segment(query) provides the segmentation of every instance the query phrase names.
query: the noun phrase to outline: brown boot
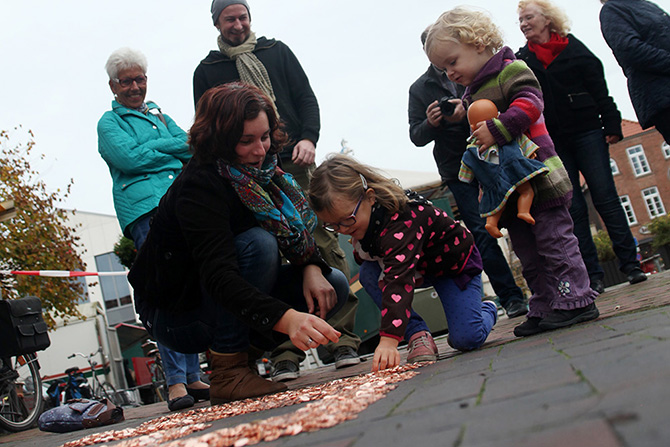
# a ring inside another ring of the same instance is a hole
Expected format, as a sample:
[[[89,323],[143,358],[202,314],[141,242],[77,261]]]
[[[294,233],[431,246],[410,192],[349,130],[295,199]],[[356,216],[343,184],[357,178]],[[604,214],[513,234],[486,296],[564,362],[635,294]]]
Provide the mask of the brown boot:
[[[246,352],[230,354],[221,354],[210,350],[211,355],[210,398],[212,406],[242,399],[280,392],[287,389],[287,385],[266,380],[254,373],[248,365],[248,356]]]

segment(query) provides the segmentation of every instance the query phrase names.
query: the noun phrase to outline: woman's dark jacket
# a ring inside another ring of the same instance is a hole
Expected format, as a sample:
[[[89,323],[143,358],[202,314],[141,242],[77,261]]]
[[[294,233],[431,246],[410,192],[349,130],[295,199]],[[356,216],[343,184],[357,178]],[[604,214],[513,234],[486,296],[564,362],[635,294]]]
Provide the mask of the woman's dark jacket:
[[[670,107],[670,16],[653,2],[641,0],[610,0],[602,6],[600,14],[601,31],[628,80],[628,88],[632,103],[641,126],[647,128],[653,125],[652,118],[658,113]]]
[[[536,76],[541,86],[545,105],[544,114],[548,131],[553,138],[603,128],[606,135],[616,135],[622,138],[621,115],[608,91],[601,62],[580,40],[568,33],[569,43],[546,69],[526,45],[517,52],[517,58],[524,60]]]
[[[215,166],[211,164],[199,164],[194,160],[186,165],[160,202],[158,210],[153,219],[150,232],[129,274],[129,280],[135,290],[138,314],[147,301],[151,306],[176,312],[196,308],[201,301],[203,290],[226,309],[254,329],[264,332],[271,330],[288,309],[288,305],[258,290],[240,276],[237,260],[234,239],[237,235],[258,225],[255,217],[241,201],[228,181],[218,174]],[[325,272],[331,271],[316,251],[310,263],[318,264]]]

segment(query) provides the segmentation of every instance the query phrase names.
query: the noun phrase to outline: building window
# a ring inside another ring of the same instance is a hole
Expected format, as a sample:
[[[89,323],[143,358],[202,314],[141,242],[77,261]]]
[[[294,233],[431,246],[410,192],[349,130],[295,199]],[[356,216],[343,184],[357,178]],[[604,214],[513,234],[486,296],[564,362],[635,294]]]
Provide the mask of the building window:
[[[120,306],[132,304],[129,285],[125,276],[100,276],[99,281],[106,309],[109,310]],[[104,254],[95,256],[96,267],[99,272],[120,272],[124,271],[124,267],[120,263],[117,256],[111,252]]]
[[[665,158],[666,159],[670,158],[670,145],[668,145],[668,143],[664,141],[661,146],[662,151]]]
[[[620,196],[620,201],[623,208],[626,214],[629,225],[634,225],[638,223],[633,209],[632,204],[628,195],[623,195],[625,196]]]
[[[611,158],[610,159],[610,165],[613,176],[614,175],[620,174],[620,172],[617,164],[615,160]]]
[[[642,190],[642,195],[647,207],[649,215],[652,219],[656,217],[661,216],[666,214],[660,195],[658,191],[657,187],[653,187]]]
[[[638,146],[631,147],[627,149],[628,156],[636,176],[637,177],[651,172],[642,145],[636,145]]]

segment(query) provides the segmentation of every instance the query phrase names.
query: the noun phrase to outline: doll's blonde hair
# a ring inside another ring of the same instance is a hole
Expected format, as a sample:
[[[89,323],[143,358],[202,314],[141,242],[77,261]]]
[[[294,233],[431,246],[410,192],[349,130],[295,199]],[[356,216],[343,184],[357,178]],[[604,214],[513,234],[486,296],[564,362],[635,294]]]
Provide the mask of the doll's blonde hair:
[[[463,7],[457,7],[442,14],[430,28],[425,42],[424,49],[429,58],[433,50],[442,42],[448,41],[467,45],[482,46],[494,53],[501,49],[503,45],[502,33],[488,14],[482,11],[471,10]]]
[[[361,163],[349,156],[341,154],[335,154],[329,157],[314,170],[311,176],[308,194],[308,199],[312,208],[318,213],[324,210],[331,210],[336,196],[343,197],[354,202],[358,200],[365,191],[370,188],[374,190],[376,202],[391,212],[398,212],[408,201],[403,189],[393,180],[383,175],[375,169],[367,165]]]
[[[518,4],[517,13],[524,9],[529,5],[534,4],[539,8],[543,16],[550,21],[550,31],[556,33],[562,37],[566,37],[570,30],[570,21],[567,15],[561,8],[546,0],[520,0]]]

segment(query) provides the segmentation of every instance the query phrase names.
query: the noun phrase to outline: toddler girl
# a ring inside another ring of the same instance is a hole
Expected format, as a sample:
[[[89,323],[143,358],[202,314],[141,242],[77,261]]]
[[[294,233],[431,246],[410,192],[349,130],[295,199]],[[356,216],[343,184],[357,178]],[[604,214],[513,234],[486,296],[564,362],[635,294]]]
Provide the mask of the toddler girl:
[[[380,341],[374,355],[372,370],[390,368],[399,364],[398,344],[406,333],[415,287],[432,285],[440,297],[449,328],[449,344],[457,350],[470,350],[480,347],[486,339],[497,319],[497,308],[491,300],[482,302],[481,259],[469,231],[452,219],[447,214],[416,194],[410,199],[401,187],[372,168],[362,164],[347,156],[338,154],[326,160],[313,172],[309,190],[309,201],[325,228],[351,236],[355,254],[360,261],[378,263],[381,275],[377,284],[367,285],[366,290],[373,297],[381,297],[381,316]]]
[[[523,274],[533,294],[530,300],[527,320],[514,329],[515,336],[525,336],[598,318],[599,314],[594,302],[597,295],[589,286],[589,278],[572,229],[573,225],[568,209],[572,194],[571,183],[561,161],[557,155],[544,123],[542,94],[537,79],[523,61],[516,60],[512,49],[503,46],[500,32],[488,16],[482,12],[456,8],[441,15],[431,27],[424,48],[432,64],[445,71],[449,79],[467,87],[462,100],[466,105],[475,100],[484,98],[493,101],[500,113],[497,118],[481,122],[473,133],[476,143],[485,150],[494,144],[503,146],[524,134],[538,146],[536,158],[549,168],[549,172],[530,180],[535,192],[532,210],[535,226],[514,217],[510,201],[500,222],[507,227],[514,250],[523,265]]]

